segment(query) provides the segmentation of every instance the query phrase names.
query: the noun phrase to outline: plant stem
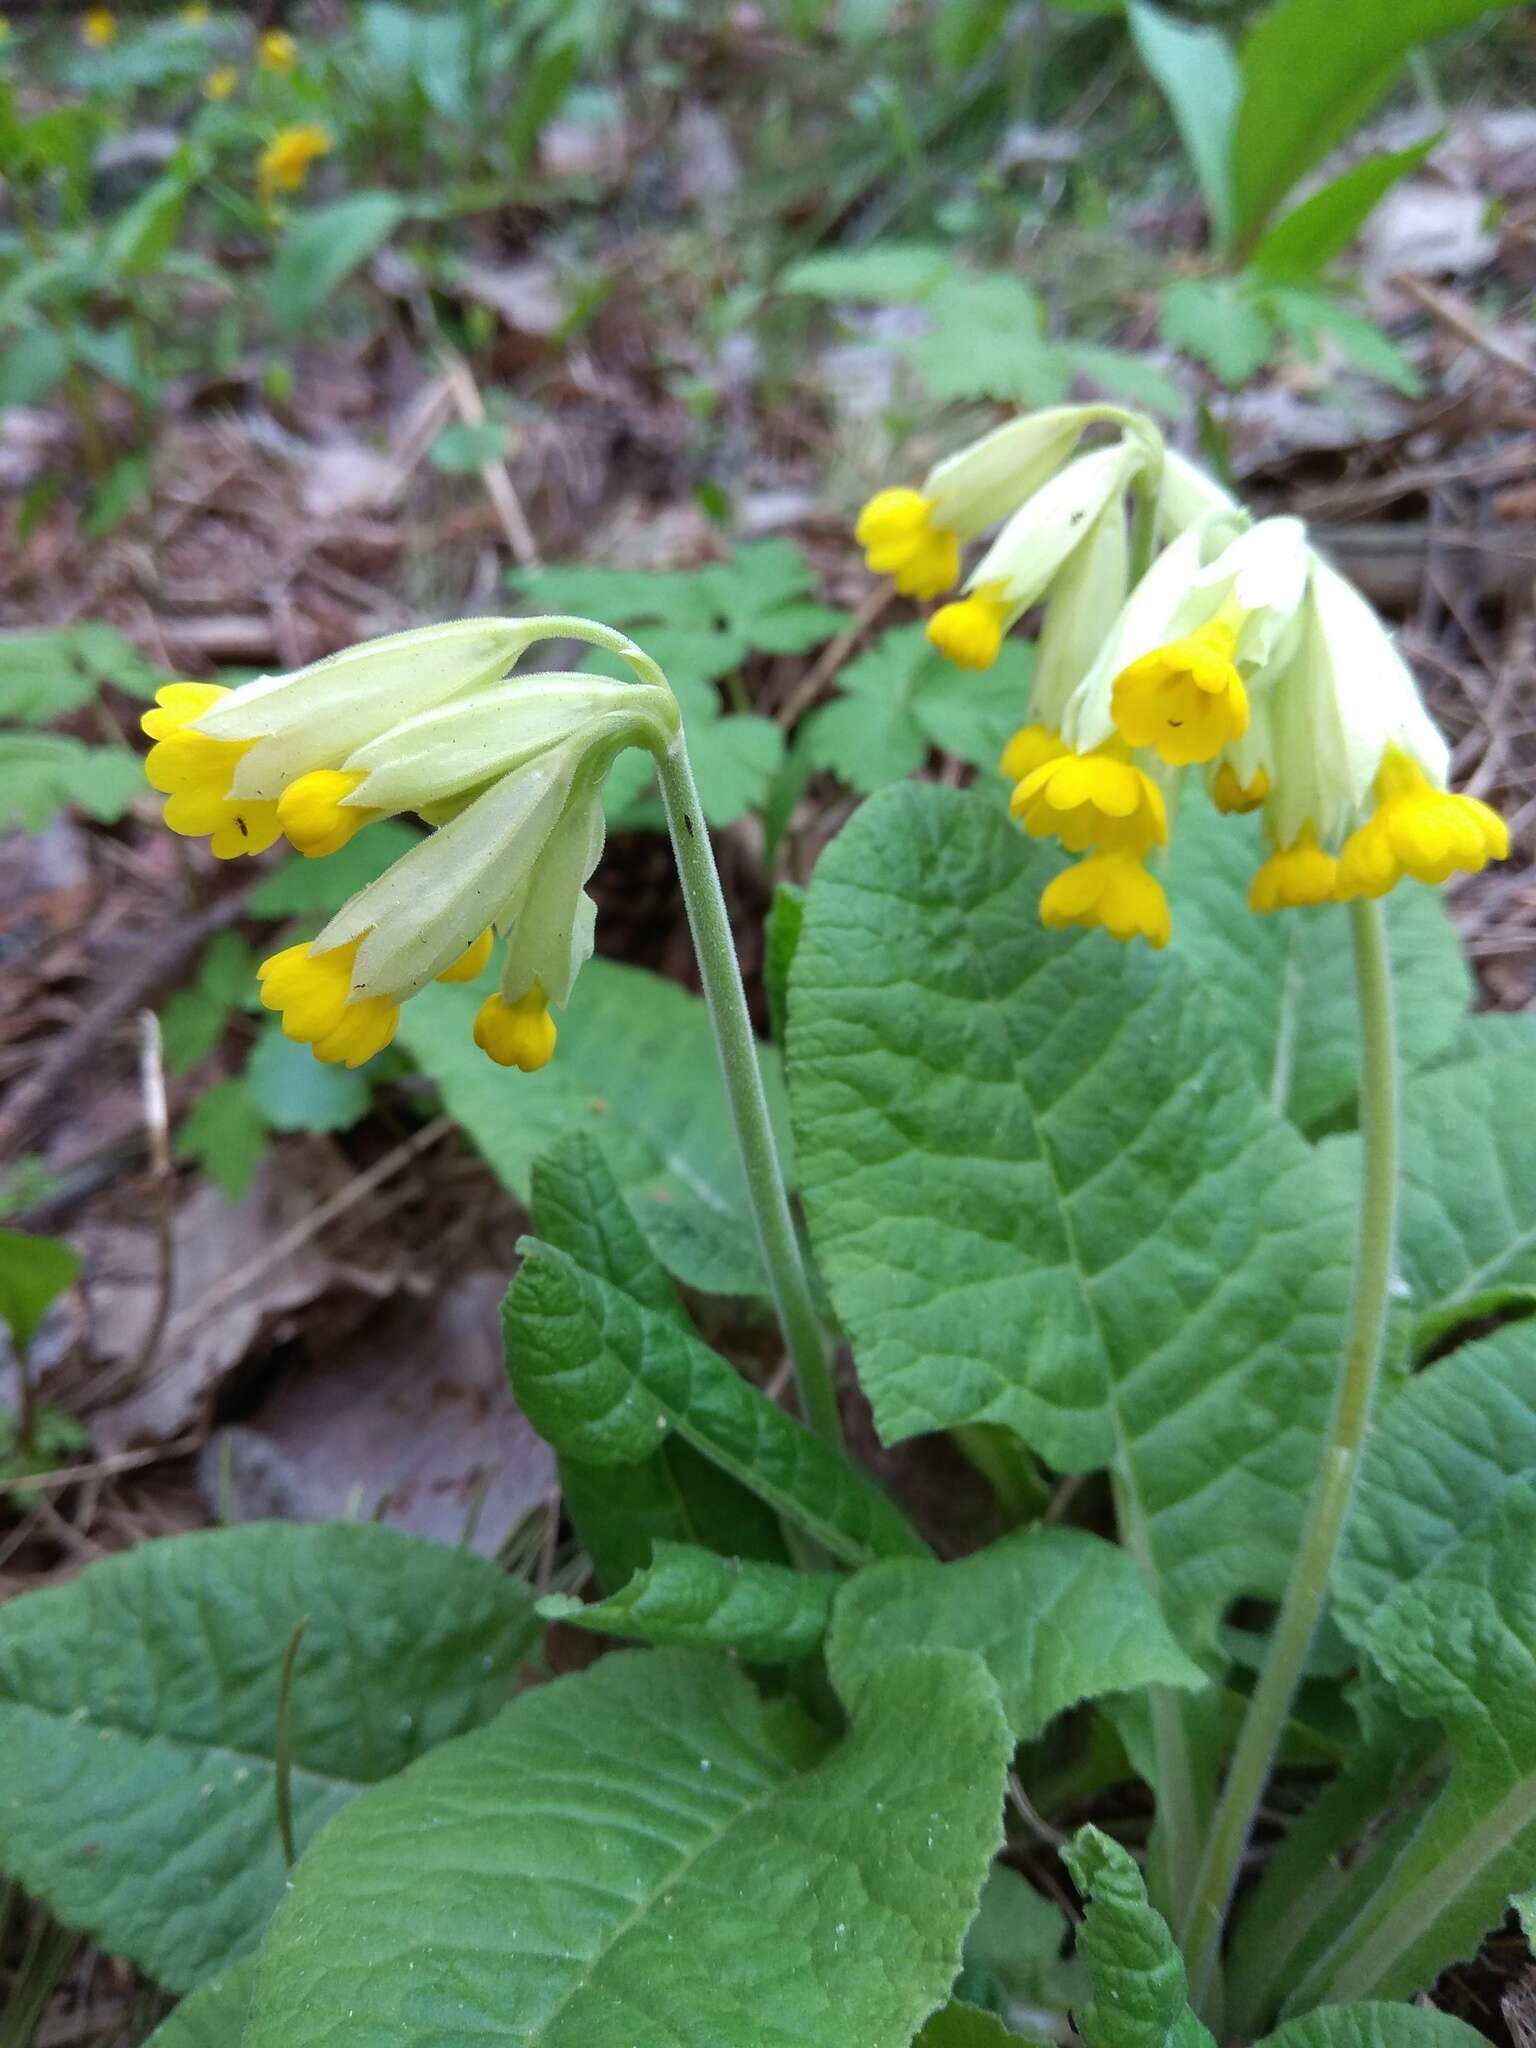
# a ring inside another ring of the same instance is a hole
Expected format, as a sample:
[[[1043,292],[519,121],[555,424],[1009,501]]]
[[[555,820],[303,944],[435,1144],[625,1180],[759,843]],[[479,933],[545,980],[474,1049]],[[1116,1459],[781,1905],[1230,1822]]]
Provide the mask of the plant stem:
[[[803,1417],[816,1434],[835,1447],[841,1446],[841,1429],[825,1341],[806,1277],[777,1154],[752,1029],[724,899],[682,733],[655,759],[706,1001],[709,1009],[759,1242],[777,1314],[793,1366]]]
[[[1372,901],[1356,901],[1350,906],[1361,1029],[1361,1118],[1363,1161],[1353,1295],[1349,1327],[1328,1435],[1293,1570],[1215,1813],[1181,1937],[1188,1967],[1191,2000],[1199,2010],[1210,1993],[1224,1920],[1251,1826],[1301,1679],[1305,1659],[1326,1598],[1332,1565],[1348,1513],[1373,1404],[1386,1324],[1397,1206],[1398,1080],[1390,971],[1381,909]]]

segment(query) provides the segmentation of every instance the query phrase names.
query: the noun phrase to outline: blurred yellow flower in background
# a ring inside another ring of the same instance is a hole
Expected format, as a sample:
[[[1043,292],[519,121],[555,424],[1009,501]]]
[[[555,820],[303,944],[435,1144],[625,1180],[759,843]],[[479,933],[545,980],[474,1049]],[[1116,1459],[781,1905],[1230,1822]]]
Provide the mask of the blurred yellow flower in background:
[[[180,11],[180,18],[183,24],[189,27],[198,28],[206,26],[210,18],[210,8],[200,0],[193,0],[193,4],[184,5]]]
[[[304,124],[280,130],[262,152],[258,162],[258,188],[263,204],[270,204],[277,193],[298,191],[303,185],[314,160],[332,149],[331,139],[326,129],[314,124]]]
[[[81,20],[81,33],[86,44],[93,48],[105,48],[117,39],[119,27],[116,15],[109,8],[97,7],[89,10]]]
[[[271,29],[260,35],[257,48],[258,62],[263,69],[281,76],[290,75],[297,67],[299,54],[296,40],[287,30]]]
[[[239,83],[238,69],[230,65],[221,65],[211,71],[204,80],[202,91],[205,99],[216,102],[229,98]]]

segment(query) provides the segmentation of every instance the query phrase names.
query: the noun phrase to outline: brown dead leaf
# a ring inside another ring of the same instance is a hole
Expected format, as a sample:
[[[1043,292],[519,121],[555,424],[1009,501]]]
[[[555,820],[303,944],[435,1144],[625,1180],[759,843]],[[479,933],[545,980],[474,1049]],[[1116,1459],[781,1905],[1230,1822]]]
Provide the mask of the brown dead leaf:
[[[474,1547],[493,1555],[518,1523],[555,1485],[553,1454],[515,1407],[503,1366],[500,1311],[507,1280],[500,1272],[475,1272],[447,1284],[428,1301],[393,1301],[310,1368],[291,1372],[247,1424],[223,1432],[210,1444],[203,1460],[204,1487],[213,1499],[228,1472],[235,1518],[332,1519],[350,1512],[455,1544],[472,1523]]]

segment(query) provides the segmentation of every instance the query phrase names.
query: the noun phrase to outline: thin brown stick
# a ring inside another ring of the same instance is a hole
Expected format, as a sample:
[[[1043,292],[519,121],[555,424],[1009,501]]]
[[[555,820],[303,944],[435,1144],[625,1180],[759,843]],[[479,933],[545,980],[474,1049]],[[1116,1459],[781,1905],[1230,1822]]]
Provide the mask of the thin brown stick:
[[[880,615],[894,597],[894,586],[883,581],[864,599],[849,626],[829,643],[775,715],[782,732],[789,732],[816,700],[825,686],[843,666],[861,637]]]
[[[525,569],[538,569],[541,565],[538,547],[504,462],[498,457],[481,464],[479,474],[515,560]],[[486,423],[486,409],[471,370],[461,357],[444,346],[438,351],[448,389],[461,421],[470,427]]]
[[[135,1380],[149,1367],[163,1337],[170,1311],[174,1276],[175,1169],[171,1158],[169,1122],[159,1020],[151,1009],[140,1011],[140,1080],[156,1228],[157,1262],[155,1307],[131,1371]]]

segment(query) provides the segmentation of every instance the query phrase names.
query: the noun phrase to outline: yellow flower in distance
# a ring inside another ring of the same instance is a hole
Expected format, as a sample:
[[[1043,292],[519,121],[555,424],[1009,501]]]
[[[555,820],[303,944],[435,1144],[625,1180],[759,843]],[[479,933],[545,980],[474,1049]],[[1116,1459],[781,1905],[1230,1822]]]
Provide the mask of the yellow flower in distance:
[[[1443,884],[1453,872],[1477,873],[1490,861],[1509,857],[1508,826],[1491,808],[1477,799],[1437,788],[1401,748],[1388,747],[1374,781],[1376,809],[1345,843],[1338,862],[1338,893],[1341,898],[1379,897],[1407,876],[1428,884]]]
[[[1234,661],[1238,635],[1231,625],[1217,619],[1131,663],[1114,678],[1111,708],[1115,726],[1130,746],[1151,748],[1170,766],[1185,766],[1209,761],[1247,731],[1250,715],[1247,691]]]
[[[1249,907],[1256,912],[1267,913],[1282,909],[1316,906],[1334,900],[1338,864],[1334,857],[1320,848],[1313,827],[1306,826],[1292,845],[1275,851],[1257,871],[1250,886]]]
[[[180,19],[183,25],[192,28],[201,28],[207,26],[210,18],[210,8],[200,0],[190,0],[190,4],[184,5],[180,11]]]
[[[312,162],[332,149],[331,138],[325,129],[315,124],[304,124],[280,130],[267,145],[258,159],[258,189],[263,204],[270,204],[278,193],[296,191],[305,184]]]
[[[1164,889],[1132,853],[1115,851],[1094,853],[1054,878],[1041,895],[1040,919],[1048,928],[1101,927],[1121,942],[1140,935],[1157,950],[1166,946],[1171,934],[1171,919]]]
[[[98,49],[108,47],[117,39],[119,32],[118,19],[113,11],[105,7],[96,7],[87,11],[81,21],[81,33],[84,41],[90,47]]]
[[[229,98],[234,92],[239,82],[239,73],[233,65],[220,65],[209,72],[204,80],[202,88],[203,97],[212,102],[220,102]]]
[[[1066,752],[1036,768],[1015,790],[1010,806],[1012,814],[1033,837],[1057,837],[1068,852],[1083,853],[1092,848],[1144,857],[1154,845],[1166,845],[1169,831],[1163,794],[1145,771],[1131,762],[1124,747],[1111,742],[1085,756]]]
[[[558,1034],[544,990],[536,981],[522,996],[509,1003],[500,993],[489,996],[477,1013],[473,1033],[476,1044],[497,1064],[530,1073],[544,1067],[553,1056]]]
[[[261,68],[276,75],[290,76],[298,66],[299,52],[296,40],[287,30],[274,28],[264,32],[258,40],[257,51],[258,62]]]
[[[156,694],[156,708],[142,717],[142,729],[154,742],[144,765],[150,786],[168,798],[163,817],[169,829],[183,836],[208,837],[214,857],[223,860],[266,851],[281,835],[277,802],[232,795],[237,768],[256,742],[220,740],[193,729],[193,723],[231,694],[219,685],[181,682],[162,687]]]

